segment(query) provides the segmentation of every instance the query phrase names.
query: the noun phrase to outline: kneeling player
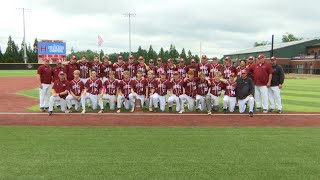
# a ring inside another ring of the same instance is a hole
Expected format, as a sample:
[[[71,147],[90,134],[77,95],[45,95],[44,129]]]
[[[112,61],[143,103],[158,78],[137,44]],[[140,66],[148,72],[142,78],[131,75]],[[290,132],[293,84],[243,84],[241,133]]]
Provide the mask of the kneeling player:
[[[196,84],[197,89],[196,102],[196,106],[197,110],[199,107],[200,111],[204,111],[205,109],[209,110],[211,105],[210,100],[210,96],[208,95],[209,87],[209,82],[206,78],[206,77],[205,73],[201,72],[199,74],[199,78],[197,78],[196,83],[197,81],[197,86]]]
[[[247,102],[249,105],[249,116],[252,117],[253,117],[254,99],[254,87],[253,82],[251,78],[248,78],[248,74],[246,70],[242,70],[241,73],[241,78],[237,79],[237,97],[239,105],[239,112],[241,113],[245,112]]]
[[[85,82],[85,89],[83,95],[81,96],[82,110],[83,110],[82,113],[83,115],[86,111],[85,107],[86,99],[90,99],[90,100],[92,104],[92,109],[95,110],[97,109],[98,99],[98,97],[102,89],[102,82],[98,77],[97,79],[97,74],[95,70],[92,70],[91,73],[91,78]],[[103,107],[99,107],[102,109],[103,109]]]
[[[65,75],[63,71],[60,71],[59,74],[59,79],[54,82],[52,90],[52,95],[49,100],[49,110],[48,115],[51,116],[53,112],[53,108],[54,104],[56,101],[60,102],[61,111],[68,113],[68,111],[66,105],[66,100],[65,100],[68,94],[69,90],[69,84],[67,80],[65,79]]]
[[[117,100],[117,96],[116,95],[118,86],[118,82],[115,78],[115,73],[114,71],[110,71],[107,79],[103,84],[103,88],[100,95],[99,102],[100,107],[102,107],[100,111],[101,114],[104,110],[103,100],[106,100],[109,104],[110,110],[114,110],[115,108],[115,104]]]
[[[183,86],[185,90],[185,93],[180,96],[180,97],[182,104],[182,108],[179,113],[181,113],[180,114],[184,112],[184,102],[187,101],[188,103],[188,109],[189,111],[193,111],[194,107],[194,103],[196,94],[196,82],[194,78],[194,72],[193,70],[189,70],[187,76],[184,80]]]
[[[170,89],[171,89],[171,85],[170,81],[166,79],[166,74],[165,72],[161,72],[160,75],[160,79],[158,81],[158,85],[156,89],[156,93],[154,94],[152,100],[153,98],[154,111],[157,112],[158,110],[158,103],[160,103],[160,109],[161,111],[165,111],[165,107],[167,91]]]
[[[73,101],[75,105],[75,110],[78,111],[81,105],[81,95],[83,92],[84,88],[84,84],[80,79],[80,72],[79,70],[75,70],[73,74],[74,75],[74,79],[71,81],[70,82],[70,89],[69,94],[66,99],[67,107],[68,107],[68,111],[71,112],[72,104]]]
[[[136,79],[134,80],[132,80],[132,90],[133,92],[129,94],[129,99],[131,103],[131,112],[134,112],[135,102],[136,99],[138,99],[142,102],[141,103],[142,108],[146,99],[148,99],[148,90],[147,85],[148,87],[148,82],[146,79],[142,79],[143,75],[144,76],[142,71],[140,70],[137,71]]]
[[[221,92],[224,88],[225,90],[225,84],[221,81],[222,73],[220,71],[216,71],[214,74],[214,79],[211,80],[211,84],[209,96],[210,96],[211,104],[209,111],[208,109],[208,114],[210,115],[212,110],[217,112],[219,109],[220,98]]]
[[[183,91],[183,79],[180,79],[180,75],[178,71],[175,71],[174,73],[174,77],[171,83],[172,85],[172,93],[169,93],[168,104],[169,108],[169,112],[172,112],[172,108],[174,101],[176,104],[176,111],[178,112],[183,108],[180,106],[184,105],[181,103],[180,95],[182,95]]]
[[[231,73],[229,78],[230,79],[225,82],[225,94],[223,100],[223,110],[225,114],[227,111],[228,108],[230,112],[234,112],[235,107],[236,103],[236,98],[237,82],[235,81],[236,79],[236,73]]]
[[[123,103],[126,110],[130,109],[129,93],[130,94],[132,90],[132,80],[130,80],[130,78],[129,71],[124,71],[123,74],[124,79],[119,81],[118,89],[117,104],[117,113],[120,113],[122,105]]]

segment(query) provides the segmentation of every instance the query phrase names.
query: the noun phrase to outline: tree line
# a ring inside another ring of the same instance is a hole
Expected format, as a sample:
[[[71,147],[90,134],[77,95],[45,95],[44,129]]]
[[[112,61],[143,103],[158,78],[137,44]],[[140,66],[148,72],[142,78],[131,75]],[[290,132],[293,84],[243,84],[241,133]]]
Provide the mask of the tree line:
[[[171,44],[168,50],[161,48],[159,52],[155,51],[151,44],[148,50],[144,49],[140,46],[136,52],[132,52],[132,54],[136,59],[140,56],[143,56],[147,64],[151,58],[155,60],[160,57],[166,62],[170,58],[174,58],[175,63],[177,63],[179,58],[184,58],[186,63],[189,64],[189,61],[193,58],[199,62],[200,59],[198,55],[193,55],[190,50],[186,51],[184,47],[180,53],[179,53],[175,46]],[[23,63],[24,49],[23,50],[24,45],[22,41],[20,48],[14,41],[11,36],[9,36],[6,49],[4,53],[2,51],[0,47],[0,63]],[[125,52],[105,54],[101,48],[100,52],[95,52],[91,50],[81,51],[75,51],[71,47],[71,55],[75,55],[79,60],[85,54],[89,60],[92,60],[96,54],[99,54],[101,61],[104,55],[108,55],[111,62],[116,62],[118,55],[122,55],[124,59],[128,59],[129,52]],[[37,37],[34,41],[33,46],[29,44],[26,49],[28,59],[28,63],[38,63],[38,51],[37,46],[38,42]],[[69,60],[70,56],[67,56],[67,60]]]

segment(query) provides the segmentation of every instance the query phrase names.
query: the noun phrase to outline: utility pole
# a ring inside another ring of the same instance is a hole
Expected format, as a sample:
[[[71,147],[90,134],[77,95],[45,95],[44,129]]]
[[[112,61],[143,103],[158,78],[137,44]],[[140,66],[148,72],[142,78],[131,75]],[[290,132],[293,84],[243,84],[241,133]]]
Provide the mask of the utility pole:
[[[23,60],[24,58],[24,63],[27,63],[27,56],[26,49],[27,45],[26,41],[25,28],[25,11],[27,12],[31,12],[31,9],[21,8],[17,8],[18,11],[22,11],[23,17],[23,31],[24,35],[23,40],[24,48],[23,46],[24,50],[24,56]]]
[[[125,17],[129,17],[129,55],[131,55],[131,17],[135,17],[137,15],[134,13],[125,13],[124,15]]]

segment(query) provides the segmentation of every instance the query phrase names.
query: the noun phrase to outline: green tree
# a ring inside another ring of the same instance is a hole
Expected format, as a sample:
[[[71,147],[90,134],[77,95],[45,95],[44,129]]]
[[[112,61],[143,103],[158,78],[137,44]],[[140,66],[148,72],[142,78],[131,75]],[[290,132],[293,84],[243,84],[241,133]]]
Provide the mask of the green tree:
[[[18,47],[12,39],[11,36],[9,36],[7,44],[7,47],[3,57],[4,59],[5,60],[2,62],[11,63],[18,61],[20,58],[19,53],[19,49]]]
[[[163,61],[166,62],[167,62],[167,61],[170,57],[170,55],[168,50],[167,49],[164,53],[164,56]]]
[[[147,57],[145,57],[146,63],[148,63],[150,59],[155,59],[153,60],[157,59],[157,55],[156,51],[153,50],[152,45],[150,45]]]
[[[197,63],[201,62],[200,61],[200,59],[198,55],[195,55],[194,57]]]
[[[169,53],[169,58],[174,58],[174,59],[179,57],[179,54],[174,45],[171,44],[170,46]]]
[[[0,63],[4,62],[3,61],[3,54],[1,50],[1,46],[0,49]]]
[[[161,47],[160,51],[159,52],[158,57],[162,58],[163,59],[164,59],[165,53],[163,48]]]
[[[104,52],[101,48],[99,56],[100,58],[100,60],[101,62],[104,55]]]
[[[187,59],[187,56],[184,48],[183,47],[181,54],[180,53],[180,58],[182,58]]]
[[[254,47],[263,46],[264,46],[269,44],[271,44],[266,41],[262,41],[260,42],[256,42],[254,43]]]
[[[31,62],[36,63],[38,62],[38,41],[36,37],[33,44],[32,57],[30,58]]]
[[[289,42],[301,40],[304,38],[295,37],[293,34],[286,32],[287,33],[283,35],[282,38],[282,42]]]

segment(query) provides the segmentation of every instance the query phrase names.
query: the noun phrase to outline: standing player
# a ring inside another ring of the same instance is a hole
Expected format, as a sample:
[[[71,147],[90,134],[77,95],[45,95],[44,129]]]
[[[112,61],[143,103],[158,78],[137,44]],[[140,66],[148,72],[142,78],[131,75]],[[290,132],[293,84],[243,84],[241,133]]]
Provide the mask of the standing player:
[[[75,110],[78,111],[81,105],[81,95],[83,94],[84,88],[84,84],[80,79],[80,72],[79,70],[75,70],[74,73],[74,79],[68,83],[70,83],[70,90],[69,94],[66,98],[66,102],[67,106],[69,112],[71,112],[72,105],[71,101],[74,101],[75,106]]]
[[[247,71],[242,69],[240,78],[237,79],[237,97],[239,105],[239,112],[241,113],[245,112],[247,104],[248,102],[249,106],[249,116],[252,117],[253,117],[254,102],[254,87],[252,79],[247,77]]]
[[[143,57],[141,55],[139,58],[139,61],[137,65],[136,66],[136,71],[141,71],[142,75],[142,77],[146,78],[147,76],[147,68],[148,68],[145,63],[144,61],[145,61]]]
[[[184,102],[187,101],[188,103],[188,109],[189,111],[193,111],[194,107],[194,103],[196,94],[196,81],[194,77],[194,73],[191,69],[190,72],[189,70],[187,76],[184,80],[183,86],[185,90],[185,93],[180,96],[181,102],[182,103],[181,107],[182,107],[179,113],[182,114],[184,111]]]
[[[224,60],[223,73],[223,78],[227,80],[229,79],[229,78],[232,73],[236,74],[237,73],[236,69],[231,63],[231,59],[228,55]]]
[[[84,114],[86,111],[85,107],[86,99],[90,99],[90,100],[92,104],[92,109],[95,110],[97,109],[98,99],[98,97],[102,89],[102,82],[97,76],[97,72],[94,70],[92,70],[91,73],[91,78],[87,80],[86,84],[85,82],[85,87],[83,95],[81,97],[82,110],[84,110],[80,113]],[[99,108],[103,109],[103,107],[101,107]]]
[[[208,95],[209,89],[209,80],[206,79],[205,73],[201,72],[199,74],[199,78],[196,79],[196,86],[197,90],[196,95],[196,109],[200,108],[200,111],[204,111],[206,108],[208,111],[211,105],[209,102],[210,100],[210,96]]]
[[[130,79],[134,79],[136,78],[136,74],[138,62],[136,62],[133,55],[129,55],[129,59],[125,69],[127,69],[129,71],[129,75]],[[139,58],[139,60],[141,56],[142,57],[141,55]]]
[[[258,61],[257,63],[250,66],[248,70],[250,71],[248,72],[253,72],[255,88],[255,94],[256,110],[259,111],[261,110],[261,106],[263,108],[263,112],[266,113],[268,112],[268,86],[269,88],[271,84],[272,74],[272,69],[271,65],[265,62],[265,56],[261,53],[258,57]]]
[[[209,66],[210,66],[208,62],[207,61],[207,57],[206,55],[202,55],[201,61],[198,65],[198,68],[199,72],[203,72],[206,78],[207,77],[209,76]]]
[[[50,97],[49,106],[49,110],[48,115],[51,116],[53,112],[53,108],[55,100],[56,101],[58,101],[61,107],[61,111],[67,113],[68,113],[68,111],[66,105],[66,100],[65,100],[68,94],[69,90],[69,83],[65,78],[65,76],[64,71],[60,71],[58,77],[59,75],[59,79],[54,82],[52,90],[52,96]]]
[[[254,64],[255,62],[254,61],[254,57],[250,56],[251,57],[248,57],[247,61],[246,70],[248,70],[250,66]],[[248,77],[252,79],[254,81],[253,73],[251,71],[247,71],[248,75]]]
[[[242,74],[242,71],[245,70],[246,70],[246,61],[244,60],[240,60],[240,64],[239,65],[236,69],[237,69],[237,77],[240,78]]]
[[[213,80],[212,78],[210,84],[211,84],[209,96],[210,96],[211,103],[210,101],[211,106],[208,106],[211,108],[208,110],[208,114],[211,115],[212,107],[214,112],[215,111],[217,112],[219,110],[219,106],[220,100],[221,91],[225,89],[225,84],[221,81],[222,75],[223,74],[219,71],[216,71]]]
[[[100,95],[99,102],[100,107],[104,107],[103,102],[103,100],[107,100],[107,103],[109,103],[110,110],[112,110],[112,112],[115,108],[115,104],[117,100],[117,91],[119,82],[115,79],[115,72],[113,71],[111,71],[107,74],[109,74],[109,78],[103,83],[103,88]],[[101,108],[100,112],[101,114],[104,110],[104,108]]]
[[[276,108],[278,113],[282,113],[282,105],[280,91],[284,82],[284,78],[285,78],[284,72],[281,66],[277,64],[277,62],[276,57],[271,57],[270,59],[270,63],[272,67],[273,71],[272,76],[271,85],[268,89],[268,93],[270,106],[269,112],[271,112],[275,110]]]
[[[172,112],[172,108],[174,101],[176,104],[176,112],[178,112],[183,108],[180,106],[184,105],[181,103],[180,97],[183,93],[183,79],[180,78],[180,73],[176,71],[174,73],[173,79],[171,83],[172,91],[171,91],[167,94],[169,94],[168,102],[169,112]]]
[[[175,67],[177,67],[177,70],[179,74],[180,79],[184,79],[186,77],[187,67],[184,63],[185,63],[185,62],[184,58],[180,58],[179,64]]]
[[[52,68],[52,70],[53,82],[57,80],[59,80],[59,73],[62,71],[64,71],[64,67],[62,65],[62,61],[60,60],[56,60],[56,66]]]
[[[88,62],[91,63],[92,70],[93,69],[97,72],[98,76],[100,74],[99,69],[100,71],[100,67],[101,61],[100,63],[99,55],[94,55],[94,61],[92,62]]]
[[[166,67],[167,65],[162,63],[162,58],[158,58],[157,61],[157,68],[156,77],[159,78],[160,78],[160,74],[163,72],[167,73],[166,72]]]
[[[209,64],[209,78],[213,79],[215,76],[215,72],[219,72],[217,71],[222,72],[223,70],[223,66],[219,64],[218,63],[218,59],[217,57],[213,57],[212,64]]]
[[[147,69],[148,69],[149,72],[150,70],[154,72],[155,73],[157,73],[157,68],[154,64],[154,60],[152,59],[149,60],[149,65]]]
[[[49,59],[45,59],[44,62],[44,64],[38,67],[37,72],[37,80],[39,84],[39,89],[40,111],[43,112],[49,108],[49,104],[50,92],[52,80],[52,72],[51,68],[49,64]]]
[[[123,80],[120,80],[118,85],[119,89],[118,87],[117,105],[117,113],[120,113],[121,111],[122,104],[124,103],[124,106],[126,110],[130,109],[130,106],[129,95],[132,91],[132,80],[131,80],[129,75],[129,71],[124,71],[123,74]]]
[[[109,56],[105,55],[103,58],[103,63],[100,64],[99,69],[99,77],[102,81],[103,83],[108,79],[109,75],[109,73],[112,69],[112,65],[110,61],[109,60]]]
[[[134,112],[135,102],[136,99],[140,99],[142,108],[144,105],[145,99],[148,99],[148,82],[147,80],[142,78],[143,76],[143,75],[142,71],[138,70],[137,73],[136,79],[132,81],[132,93],[129,94],[129,99],[131,103],[131,112]]]
[[[196,60],[194,59],[192,59],[190,60],[190,64],[191,65],[187,66],[186,72],[188,72],[193,71],[194,75],[194,77],[198,77],[198,65],[196,64]]]
[[[175,65],[173,63],[173,59],[171,58],[169,58],[167,62],[168,63],[165,69],[167,79],[171,79],[173,77],[173,73],[177,70]]]
[[[78,64],[78,68],[80,71],[80,78],[82,82],[87,83],[85,82],[89,79],[90,75],[89,77],[89,71],[92,67],[91,63],[89,63],[86,56],[84,55],[83,55],[79,63]]]
[[[161,111],[165,111],[165,107],[167,91],[170,89],[171,89],[171,85],[170,81],[166,79],[166,74],[167,73],[163,72],[161,73],[160,74],[160,79],[158,81],[158,86],[156,88],[156,92],[153,96],[152,101],[153,99],[154,111],[157,112],[158,110],[158,103],[160,103],[160,109]]]
[[[115,77],[118,81],[123,79],[123,74],[126,69],[126,64],[123,60],[123,57],[122,56],[118,56],[118,62],[117,62],[113,64],[113,69],[115,72]],[[130,79],[130,76],[129,77]]]
[[[68,81],[72,81],[74,79],[73,72],[76,70],[78,70],[78,66],[76,62],[76,58],[73,54],[70,58],[70,62],[66,65],[64,67],[64,72],[66,73],[67,79]]]
[[[225,94],[223,100],[223,110],[225,114],[227,111],[228,108],[230,112],[234,112],[235,107],[236,103],[236,95],[237,87],[236,76],[238,76],[234,73],[231,73],[229,78],[230,79],[225,82]]]

